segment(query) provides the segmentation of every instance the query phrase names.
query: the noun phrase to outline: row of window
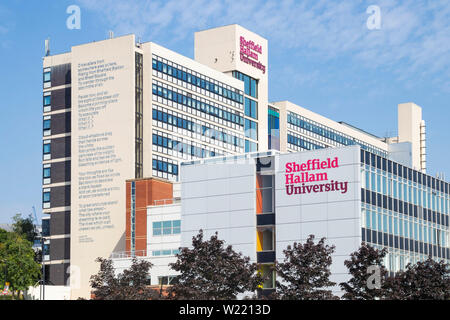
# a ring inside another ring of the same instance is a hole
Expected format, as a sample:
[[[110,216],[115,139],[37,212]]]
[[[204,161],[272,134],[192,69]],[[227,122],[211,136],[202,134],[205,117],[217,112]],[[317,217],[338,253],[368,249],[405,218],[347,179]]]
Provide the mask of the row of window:
[[[187,93],[180,90],[178,90],[182,92],[176,92],[170,88],[165,88],[156,84],[152,84],[152,90],[153,94],[163,98],[186,106],[190,108],[195,109],[204,113],[223,120],[240,126],[244,126],[244,118],[238,113],[234,113],[215,106],[208,102],[202,101],[195,96]]]
[[[397,236],[401,236],[407,238],[432,244],[447,247],[448,245],[448,231],[443,227],[436,227],[436,224],[432,223],[429,221],[411,217],[400,214],[380,210],[380,208],[368,205],[365,205],[362,210],[362,225],[369,229],[375,230]]]
[[[425,220],[445,226],[449,227],[449,216],[443,213],[424,208],[413,204],[405,202],[401,200],[393,199],[392,197],[369,191],[369,190],[362,189],[361,196],[361,202],[373,205],[383,209],[389,210],[413,217]]]
[[[345,145],[352,145],[359,144],[362,149],[369,150],[376,153],[381,155],[386,156],[386,152],[380,149],[370,145],[358,139],[353,138],[349,136],[338,132],[330,128],[317,123],[304,117],[291,112],[288,112],[288,123],[295,127],[302,129],[330,140],[338,144]]]
[[[202,158],[213,157],[220,154],[216,154],[215,151],[210,151],[205,148],[198,147],[193,145],[187,144],[169,137],[165,137],[154,133],[152,135],[152,141],[154,146],[159,146],[165,148],[169,150],[175,150],[183,154],[188,154],[195,157]]]
[[[450,205],[449,206],[450,197],[442,192],[436,192],[431,188],[399,177],[392,174],[381,173],[381,171],[370,167],[367,166],[362,169],[362,185],[365,189],[387,195],[393,198],[408,202],[421,207],[448,214]]]
[[[162,256],[175,255],[180,253],[179,249],[169,249],[165,250],[153,250],[152,252],[152,256]]]
[[[429,255],[421,254],[417,251],[408,251],[402,250],[392,247],[387,247],[388,251],[386,255],[383,260],[382,264],[391,272],[397,272],[404,269],[409,263],[414,264],[418,263],[420,261],[424,261],[428,259]],[[381,250],[386,247],[378,244],[379,240],[383,240],[384,236],[376,234],[371,230],[365,230],[365,228],[362,228],[362,235],[363,241],[369,242],[375,249]],[[415,243],[411,244],[410,242],[407,247],[415,247]],[[437,255],[432,258],[436,261],[440,260]],[[440,249],[446,251],[449,249]],[[448,258],[449,256],[447,253],[446,255]],[[367,241],[368,238],[371,241]],[[434,250],[432,249],[427,251]],[[373,239],[377,239],[373,241]]]
[[[419,241],[398,236],[395,236],[374,230],[362,228],[362,241],[365,242],[381,245],[384,247],[389,247],[407,251],[414,252],[417,254],[429,255],[440,258],[449,259],[449,248],[446,248],[436,245],[429,244]]]
[[[152,225],[152,230],[153,236],[166,235],[171,235],[180,234],[181,232],[181,220],[170,220],[168,221],[161,221],[153,222]]]
[[[316,142],[314,143],[310,141],[303,137],[291,134],[288,134],[288,144],[299,147],[303,149],[310,150],[314,150],[319,149],[326,148],[326,145],[322,144],[323,145],[320,145]],[[290,147],[292,149],[296,149],[298,148],[294,148]]]
[[[238,79],[244,82],[244,90],[245,94],[255,98],[258,98],[258,80],[255,79],[249,76],[238,71],[233,71],[232,74],[233,77]]]
[[[178,277],[179,276],[161,276],[159,277],[158,278],[158,285],[169,285],[177,281]]]
[[[178,175],[178,165],[164,161],[165,160],[152,159],[152,169],[155,170],[166,173],[172,174],[176,176]]]
[[[209,80],[204,76],[196,73],[188,69],[185,69],[189,71],[183,71],[180,67],[176,67],[172,62],[172,65],[163,62],[156,59],[152,59],[152,66],[153,70],[156,70],[173,77],[197,87],[231,100],[237,102],[241,104],[243,103],[243,95],[239,93],[238,89],[233,90],[226,88],[225,85],[220,85]]]
[[[369,152],[361,150],[361,162],[367,165],[395,175],[411,181],[445,193],[450,195],[450,185],[444,181],[438,179],[392,161]]]
[[[152,113],[153,120],[155,120],[172,125],[176,127],[184,129],[191,132],[195,132],[211,139],[218,140],[225,143],[235,146],[243,147],[243,139],[221,131],[202,125],[196,123],[187,119],[184,119],[175,115],[167,113],[153,108]]]

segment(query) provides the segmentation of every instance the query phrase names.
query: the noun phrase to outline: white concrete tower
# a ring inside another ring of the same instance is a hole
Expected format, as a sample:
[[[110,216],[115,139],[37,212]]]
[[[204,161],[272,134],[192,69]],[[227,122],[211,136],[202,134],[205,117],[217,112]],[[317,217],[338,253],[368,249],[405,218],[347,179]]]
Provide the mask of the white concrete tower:
[[[407,103],[398,104],[398,143],[407,142],[411,143],[411,163],[413,168],[425,172],[426,168],[425,136],[425,123],[422,119],[422,108],[414,103],[411,102]]]

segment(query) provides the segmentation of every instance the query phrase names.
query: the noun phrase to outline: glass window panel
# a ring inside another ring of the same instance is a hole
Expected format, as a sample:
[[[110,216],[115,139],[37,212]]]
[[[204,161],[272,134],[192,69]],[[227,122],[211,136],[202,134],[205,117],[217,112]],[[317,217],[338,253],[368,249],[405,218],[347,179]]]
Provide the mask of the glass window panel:
[[[44,106],[47,106],[51,104],[51,97],[50,95],[48,96],[44,96]]]
[[[43,147],[43,152],[44,154],[48,154],[51,153],[51,145],[50,143],[48,144],[44,144]]]
[[[43,195],[43,202],[50,202],[50,192],[44,192]]]
[[[48,82],[51,81],[51,72],[46,72],[43,74],[43,78],[44,82]]]
[[[43,171],[43,177],[46,178],[50,178],[51,173],[51,169],[49,168],[44,168]]]

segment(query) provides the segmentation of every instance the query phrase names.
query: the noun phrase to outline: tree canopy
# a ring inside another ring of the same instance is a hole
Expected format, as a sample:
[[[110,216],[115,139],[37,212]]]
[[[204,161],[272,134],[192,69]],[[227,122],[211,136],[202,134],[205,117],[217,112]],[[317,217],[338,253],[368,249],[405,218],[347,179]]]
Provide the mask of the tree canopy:
[[[314,235],[310,235],[304,244],[294,242],[293,246],[288,246],[283,252],[285,257],[283,262],[277,262],[276,265],[277,276],[283,281],[277,281],[277,285],[275,298],[293,300],[317,300],[338,299],[332,292],[330,288],[336,284],[328,279],[331,274],[330,267],[332,263],[331,255],[336,247],[325,245],[325,238],[320,239],[318,243],[314,243]]]
[[[32,243],[25,239],[19,234],[12,232],[8,233],[0,232],[0,237],[3,239],[0,242],[0,279],[1,283],[10,282],[10,288],[13,292],[17,290],[22,291],[35,284],[39,280],[41,273],[41,265],[35,261],[35,253],[32,247]]]
[[[262,276],[258,274],[256,264],[250,262],[250,258],[244,256],[240,253],[236,253],[231,246],[225,247],[224,241],[218,239],[218,234],[216,233],[208,240],[203,240],[204,235],[201,229],[198,234],[192,238],[192,248],[182,248],[177,256],[177,262],[170,264],[172,269],[180,273],[176,281],[169,290],[169,297],[176,299],[201,300],[213,300],[236,299],[239,294],[250,293],[254,293],[263,280]]]
[[[397,273],[394,276],[387,280],[387,288],[386,299],[420,300],[450,300],[450,265],[445,263],[442,260],[438,262],[429,257],[427,260],[413,264],[408,264],[405,270]]]
[[[159,292],[147,285],[147,281],[149,277],[149,271],[152,266],[151,262],[133,257],[131,267],[116,275],[113,263],[111,259],[97,258],[96,261],[100,263],[100,269],[98,273],[90,277],[90,283],[93,290],[92,292],[95,300],[142,300],[159,299],[160,297]]]
[[[32,243],[34,242],[38,234],[32,218],[30,214],[27,218],[23,218],[20,214],[16,214],[13,218],[13,222],[12,227],[14,232],[21,236]]]
[[[384,297],[386,288],[385,287],[385,279],[388,273],[383,264],[383,260],[387,253],[386,249],[379,250],[367,244],[363,243],[359,249],[350,255],[350,259],[345,261],[344,263],[348,270],[351,277],[349,281],[341,283],[340,284],[341,289],[346,293],[341,298],[351,300],[365,300],[380,299]]]

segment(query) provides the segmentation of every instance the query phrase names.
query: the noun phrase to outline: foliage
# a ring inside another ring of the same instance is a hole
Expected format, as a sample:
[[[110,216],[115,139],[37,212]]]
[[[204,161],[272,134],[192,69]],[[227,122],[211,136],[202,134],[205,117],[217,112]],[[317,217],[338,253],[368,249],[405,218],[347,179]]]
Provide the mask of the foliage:
[[[35,253],[32,247],[32,243],[15,233],[8,233],[6,236],[6,240],[0,243],[0,279],[1,283],[10,282],[10,287],[11,291],[22,291],[35,284],[39,280],[41,273],[41,265],[35,261]]]
[[[8,238],[9,232],[5,230],[0,228],[0,244],[6,242],[6,241]]]
[[[338,299],[329,288],[336,284],[328,279],[331,274],[330,267],[332,263],[331,255],[336,247],[325,245],[325,238],[322,238],[316,245],[314,242],[314,236],[310,235],[305,244],[298,243],[294,243],[292,247],[288,246],[283,252],[285,256],[283,263],[276,263],[277,276],[283,280],[281,282],[277,281],[276,292],[272,297],[275,298],[293,300],[315,300]]]
[[[385,293],[385,279],[388,273],[386,269],[383,265],[383,260],[387,252],[385,248],[381,250],[376,249],[369,245],[363,243],[361,247],[350,255],[350,259],[344,262],[352,278],[347,283],[340,283],[340,287],[345,293],[342,297],[343,299],[352,300],[370,300],[383,298]],[[379,286],[373,283],[373,272],[368,268],[375,266],[379,273]],[[370,283],[374,285],[367,285]]]
[[[149,276],[149,271],[153,265],[149,262],[144,260],[139,260],[134,256],[131,267],[123,271],[123,273],[116,275],[112,261],[111,259],[97,258],[96,261],[100,263],[100,269],[98,274],[91,276],[90,283],[93,290],[94,300],[141,300],[158,299],[160,295],[156,290],[149,287],[146,283]]]
[[[31,215],[30,215],[26,218],[22,218],[21,214],[16,214],[13,218],[13,222],[12,229],[13,227],[13,232],[16,233],[32,243],[33,243],[36,238],[38,234]]]
[[[169,296],[173,299],[212,300],[236,299],[238,294],[242,294],[246,292],[254,292],[262,282],[263,278],[257,273],[257,265],[250,263],[250,258],[234,251],[231,246],[224,247],[224,240],[219,240],[217,232],[208,240],[203,241],[203,232],[201,229],[198,234],[192,238],[192,249],[186,248],[182,248],[175,263],[170,264],[171,268],[180,273],[176,281],[169,289]]]
[[[429,257],[426,261],[415,263],[417,264],[408,264],[406,270],[396,273],[394,277],[388,279],[387,284],[388,291],[386,295],[387,299],[425,300],[450,300],[450,265],[443,262],[442,260],[438,262]]]

